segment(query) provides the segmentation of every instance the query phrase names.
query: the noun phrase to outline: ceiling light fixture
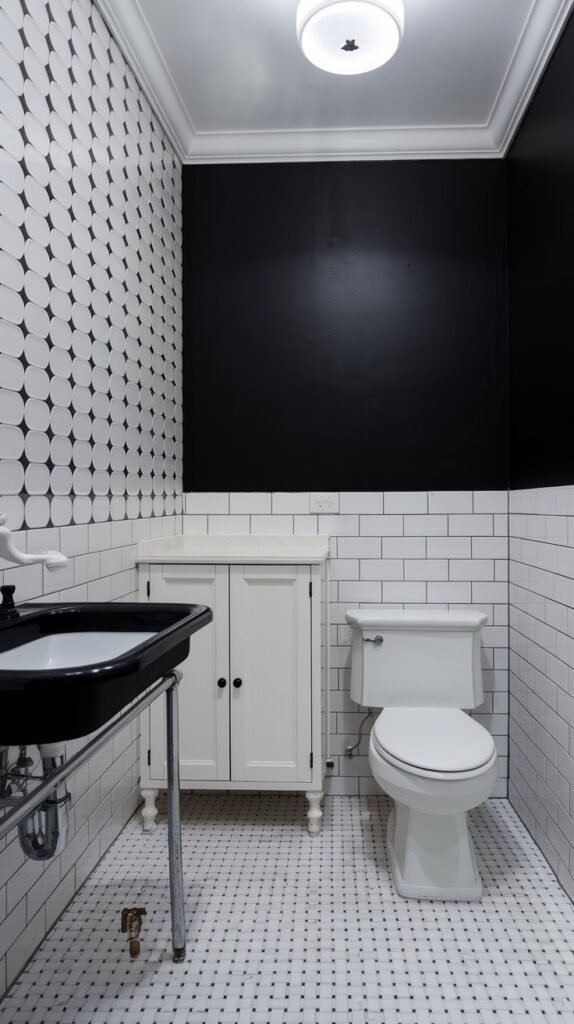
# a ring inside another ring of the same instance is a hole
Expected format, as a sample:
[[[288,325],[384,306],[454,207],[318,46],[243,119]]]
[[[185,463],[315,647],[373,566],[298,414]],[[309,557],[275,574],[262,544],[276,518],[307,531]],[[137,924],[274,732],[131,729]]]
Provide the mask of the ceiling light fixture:
[[[361,74],[378,68],[391,59],[400,45],[404,26],[404,10],[402,0],[300,0],[297,11],[297,36],[302,52],[309,61],[321,69],[334,74],[347,75]]]

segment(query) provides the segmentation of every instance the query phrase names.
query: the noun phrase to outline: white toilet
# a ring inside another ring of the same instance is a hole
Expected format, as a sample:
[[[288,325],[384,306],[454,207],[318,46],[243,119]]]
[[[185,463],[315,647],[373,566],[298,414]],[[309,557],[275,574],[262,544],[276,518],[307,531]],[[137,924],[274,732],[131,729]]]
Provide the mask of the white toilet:
[[[350,609],[345,616],[353,628],[351,698],[363,706],[384,708],[376,721],[370,736],[369,761],[375,780],[396,803],[389,818],[387,841],[393,880],[400,895],[413,898],[479,900],[483,890],[466,821],[466,812],[491,796],[497,779],[497,756],[492,736],[461,709],[473,709],[483,702],[480,632],[487,616],[472,609],[457,611],[426,609],[398,611],[375,609]]]

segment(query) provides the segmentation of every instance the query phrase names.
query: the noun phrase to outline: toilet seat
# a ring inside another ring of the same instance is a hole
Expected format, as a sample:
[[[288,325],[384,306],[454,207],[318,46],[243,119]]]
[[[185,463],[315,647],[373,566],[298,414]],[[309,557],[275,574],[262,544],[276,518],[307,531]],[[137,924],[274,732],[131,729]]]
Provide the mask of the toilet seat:
[[[372,730],[372,740],[376,753],[385,760],[406,772],[428,778],[456,780],[473,777],[489,770],[496,757],[496,750],[492,737],[484,727],[476,722],[460,709],[439,707],[410,707],[406,708],[385,708],[379,716]]]

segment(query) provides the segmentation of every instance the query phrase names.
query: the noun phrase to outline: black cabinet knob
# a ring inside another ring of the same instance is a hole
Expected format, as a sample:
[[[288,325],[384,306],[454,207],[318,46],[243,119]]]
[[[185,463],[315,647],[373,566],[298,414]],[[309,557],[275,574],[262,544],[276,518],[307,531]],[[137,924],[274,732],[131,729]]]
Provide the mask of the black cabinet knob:
[[[239,689],[242,685],[242,680],[241,678],[237,678],[233,680],[233,686],[237,689]]]
[[[219,678],[217,682],[217,685],[220,689],[224,689],[226,686],[226,679],[224,678]]]

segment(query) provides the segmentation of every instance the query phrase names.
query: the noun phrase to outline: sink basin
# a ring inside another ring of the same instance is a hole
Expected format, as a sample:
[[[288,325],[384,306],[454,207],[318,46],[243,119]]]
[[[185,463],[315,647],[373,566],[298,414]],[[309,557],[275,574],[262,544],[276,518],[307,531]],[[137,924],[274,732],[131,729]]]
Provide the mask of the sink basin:
[[[100,663],[104,660],[112,659],[138,646],[156,634],[152,632],[117,632],[86,632],[53,634],[24,643],[13,649],[0,653],[0,671],[12,670],[27,671],[65,669],[81,665],[86,666]]]
[[[53,605],[41,604],[21,606],[17,615],[0,622],[0,745],[36,744],[71,739],[86,735],[103,725],[149,686],[183,661],[188,655],[191,635],[212,620],[212,610],[200,605],[120,603],[116,604],[79,603]]]

